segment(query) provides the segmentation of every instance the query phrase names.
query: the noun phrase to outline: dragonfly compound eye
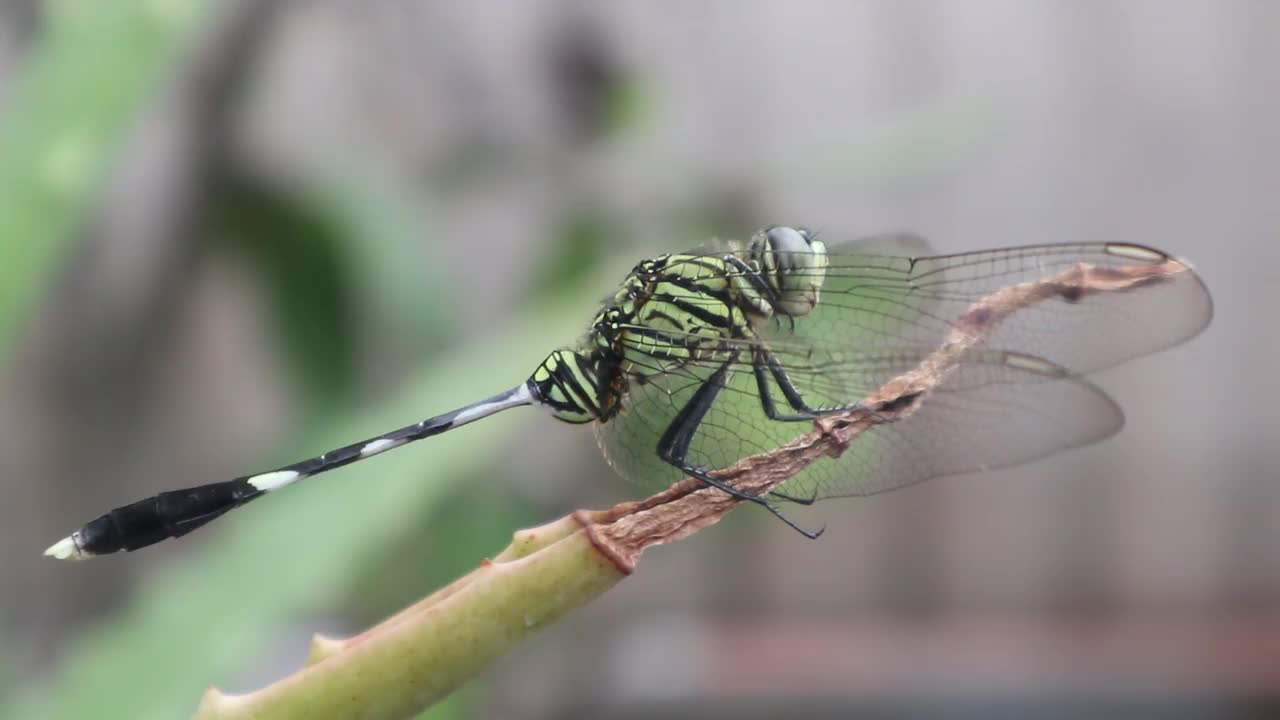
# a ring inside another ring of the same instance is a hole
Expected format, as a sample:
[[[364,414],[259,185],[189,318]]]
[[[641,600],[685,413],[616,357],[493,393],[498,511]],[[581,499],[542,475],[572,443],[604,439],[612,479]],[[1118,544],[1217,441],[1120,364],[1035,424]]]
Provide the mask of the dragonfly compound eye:
[[[808,231],[787,226],[774,226],[756,235],[751,244],[751,254],[761,269],[762,274],[776,295],[770,299],[776,312],[794,317],[806,315],[818,304],[829,261],[825,244],[812,236]]]

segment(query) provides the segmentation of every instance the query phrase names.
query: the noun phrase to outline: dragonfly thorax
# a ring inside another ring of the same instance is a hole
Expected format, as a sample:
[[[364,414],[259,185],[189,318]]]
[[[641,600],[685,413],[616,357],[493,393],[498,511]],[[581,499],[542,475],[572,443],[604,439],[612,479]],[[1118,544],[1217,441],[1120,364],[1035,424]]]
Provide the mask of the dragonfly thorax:
[[[825,246],[805,230],[776,225],[756,233],[746,248],[732,247],[722,252],[661,255],[638,263],[593,320],[590,329],[576,348],[559,350],[549,355],[528,381],[534,397],[557,418],[570,423],[605,422],[620,411],[629,387],[689,364],[707,365],[732,361],[741,351],[739,341],[754,338],[757,323],[781,317],[794,318],[806,315],[817,305],[829,262]]]

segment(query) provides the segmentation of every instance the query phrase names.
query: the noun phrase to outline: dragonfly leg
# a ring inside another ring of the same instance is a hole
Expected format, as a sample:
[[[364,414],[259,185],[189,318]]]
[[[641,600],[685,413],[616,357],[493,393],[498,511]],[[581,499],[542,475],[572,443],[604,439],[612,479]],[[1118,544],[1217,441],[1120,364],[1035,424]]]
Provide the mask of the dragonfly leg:
[[[731,358],[701,385],[664,433],[658,444],[658,454],[663,460],[676,467],[686,474],[739,499],[755,503],[763,507],[790,527],[810,539],[817,539],[826,528],[813,531],[802,528],[784,514],[764,497],[741,490],[713,477],[704,469],[696,467],[687,462],[689,447],[702,421],[717,397],[726,385],[729,371],[736,358]]]
[[[781,380],[778,373],[772,373],[792,409],[799,412],[793,413],[785,413],[779,408],[770,388],[770,369],[759,357],[753,364],[753,371],[756,379],[759,397],[763,410],[768,418],[776,421],[791,422],[809,421],[817,418],[818,414],[807,407],[785,374],[781,373]]]
[[[841,406],[818,410],[810,406],[796,387],[775,355],[767,349],[760,349],[753,364],[763,408],[767,415],[772,419],[782,421],[799,421],[812,420],[824,415],[861,410],[874,413],[873,409],[863,405],[860,401]],[[774,379],[791,408],[797,412],[793,415],[780,412],[769,388],[769,375]]]
[[[771,353],[765,351],[758,354],[753,366],[761,405],[767,417],[780,421],[804,421],[816,419],[820,415],[807,406],[796,389]],[[778,407],[770,386],[770,374],[776,380],[792,408],[800,412],[793,414],[783,413]],[[806,506],[814,504],[817,498],[816,487],[811,497],[801,497],[775,490],[769,493],[770,497]],[[759,356],[767,355],[768,361]]]
[[[809,497],[804,497],[793,495],[777,490],[770,490],[769,497],[784,501],[793,503],[804,506],[809,506],[814,504],[817,500],[816,491]]]
[[[804,528],[788,517],[774,504],[765,497],[743,491],[711,476],[704,470],[682,462],[678,463],[672,462],[684,473],[720,490],[738,498],[758,504],[788,526],[808,539],[818,539],[825,531],[825,526],[819,528],[815,531]],[[796,501],[803,505],[812,504],[813,500],[800,499]],[[769,493],[790,501],[791,497],[777,493]]]

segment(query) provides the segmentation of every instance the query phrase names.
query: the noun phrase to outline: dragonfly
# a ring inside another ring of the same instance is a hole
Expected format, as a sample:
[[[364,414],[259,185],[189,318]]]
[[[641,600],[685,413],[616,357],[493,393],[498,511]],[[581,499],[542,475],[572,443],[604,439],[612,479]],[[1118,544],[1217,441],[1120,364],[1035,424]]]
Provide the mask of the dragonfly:
[[[522,384],[470,405],[270,471],[168,492],[114,508],[48,548],[46,555],[69,560],[135,550],[184,535],[241,506],[309,478],[516,407],[539,406],[560,422],[593,426],[606,460],[621,476],[658,489],[690,477],[763,507],[812,538],[779,509],[785,504],[879,493],[938,477],[1017,465],[1107,438],[1121,429],[1122,409],[1085,375],[1173,346],[1198,334],[1212,318],[1212,301],[1204,284],[1188,265],[1159,250],[1140,244],[1116,242],[1033,245],[937,256],[919,235],[894,233],[830,243],[804,228],[779,225],[757,230],[745,244],[727,242],[641,261],[601,305],[579,341],[551,352]],[[1172,265],[1177,271],[1114,293],[1083,293],[1069,286],[1007,318],[965,353],[943,381],[911,415],[872,426],[842,453],[815,462],[764,495],[748,493],[717,477],[716,470],[785,444],[826,416],[858,410],[874,415],[888,410],[864,402],[877,388],[916,367],[938,349],[961,318],[986,296],[1084,266],[1102,273]]]

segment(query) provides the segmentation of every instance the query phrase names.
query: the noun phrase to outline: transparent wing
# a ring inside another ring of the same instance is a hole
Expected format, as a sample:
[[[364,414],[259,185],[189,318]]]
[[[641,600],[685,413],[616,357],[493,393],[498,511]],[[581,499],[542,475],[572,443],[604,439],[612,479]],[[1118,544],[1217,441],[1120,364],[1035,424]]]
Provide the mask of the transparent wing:
[[[957,319],[977,301],[1007,287],[1058,275],[1083,264],[1101,271],[1176,263],[1186,271],[1124,291],[1095,293],[1076,296],[1068,292],[1020,310],[988,337],[987,346],[1047,359],[1077,374],[1089,373],[1174,345],[1195,335],[1206,326],[1213,312],[1210,296],[1195,272],[1162,252],[1135,244],[1094,244],[1033,246],[891,262],[857,255],[835,255],[818,308],[796,326],[795,335],[823,345],[839,345],[856,334],[858,345],[891,348],[905,345],[936,347]],[[881,269],[871,274],[863,269],[870,264]],[[771,335],[785,341],[780,332]]]
[[[1030,371],[1023,355],[1017,364],[1006,363],[1007,355],[976,356],[955,369],[941,390],[927,398],[919,410],[901,421],[880,425],[858,437],[840,458],[824,458],[779,488],[791,496],[818,499],[881,492],[939,476],[1017,465],[1063,450],[1096,442],[1116,433],[1124,423],[1122,411],[1105,393],[1086,380],[1059,372]],[[643,484],[665,486],[682,478],[684,474],[659,458],[655,449],[664,430],[713,369],[700,365],[660,376],[634,389],[621,416],[595,427],[606,457],[621,474]],[[775,448],[812,429],[809,422],[778,422],[761,411],[755,378],[749,367],[736,366],[731,379],[699,427],[689,451],[689,463],[708,469],[723,468],[747,456]]]
[[[957,321],[979,301],[1004,288],[1043,280],[1083,264],[1102,271],[1177,261],[1154,249],[1122,244],[1051,245],[929,257],[866,254],[866,242],[833,248],[819,304],[807,316],[761,322],[749,338],[720,340],[718,351],[707,359],[676,364],[656,353],[633,369],[636,376],[619,415],[596,427],[605,456],[622,475],[647,483],[668,484],[682,475],[657,457],[657,441],[696,390],[724,363],[732,374],[690,442],[688,462],[706,469],[722,468],[746,456],[768,451],[811,429],[810,422],[782,422],[766,415],[753,363],[767,352],[810,407],[824,409],[855,404],[889,380],[915,367],[941,344]],[[1213,313],[1208,293],[1189,267],[1182,271],[1118,292],[1078,294],[1067,288],[1015,313],[963,357],[958,367],[913,416],[862,435],[841,458],[820,461],[782,488],[791,495],[819,497],[868,494],[943,475],[1016,464],[1105,438],[1119,429],[1124,419],[1113,401],[1080,376],[1173,345],[1199,333]],[[872,240],[876,247],[922,247],[920,240],[904,236]],[[767,391],[783,411],[790,411],[778,380],[770,376]]]

